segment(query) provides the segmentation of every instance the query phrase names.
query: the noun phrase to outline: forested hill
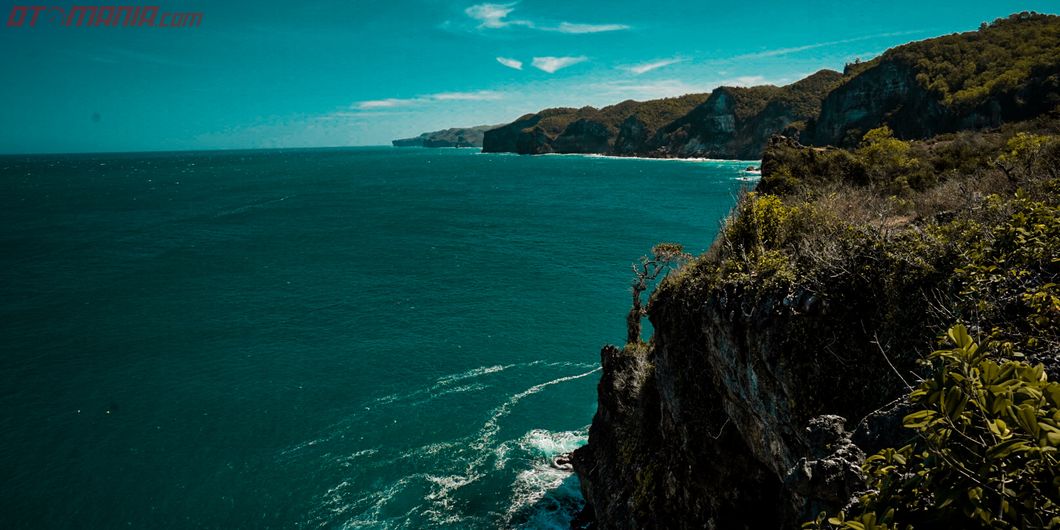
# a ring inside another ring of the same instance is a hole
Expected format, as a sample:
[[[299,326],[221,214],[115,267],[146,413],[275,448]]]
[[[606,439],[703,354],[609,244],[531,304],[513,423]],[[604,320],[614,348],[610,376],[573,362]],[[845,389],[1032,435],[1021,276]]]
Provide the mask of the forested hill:
[[[644,102],[627,101],[604,108],[558,108],[525,115],[510,123],[486,132],[482,145],[485,152],[544,153],[587,153],[660,157],[760,158],[770,136],[779,133],[799,137],[803,143],[818,145],[856,145],[867,131],[887,124],[899,139],[916,139],[959,130],[988,128],[1033,117],[1060,105],[1060,16],[1021,13],[983,25],[977,30],[901,45],[868,62],[847,65],[842,74],[826,69],[788,86],[718,87],[711,92]]]
[[[830,92],[823,102],[820,117],[811,129],[812,142],[819,145],[856,145],[866,131],[886,124],[898,137],[906,139],[926,138],[939,133],[998,126],[1002,123],[1024,120],[1055,108],[1060,101],[1060,16],[1021,13],[981,26],[979,30],[915,42],[891,49],[872,61],[848,67],[842,83]]]

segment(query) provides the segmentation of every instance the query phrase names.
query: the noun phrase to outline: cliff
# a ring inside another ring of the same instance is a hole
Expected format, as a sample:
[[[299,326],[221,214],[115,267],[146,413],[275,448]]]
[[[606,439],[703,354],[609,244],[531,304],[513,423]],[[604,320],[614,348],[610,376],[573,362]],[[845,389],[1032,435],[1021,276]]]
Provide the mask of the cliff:
[[[1060,17],[1025,12],[981,26],[980,30],[901,45],[868,62],[847,65],[843,74],[825,69],[788,86],[720,87],[710,93],[643,102],[628,101],[601,109],[550,109],[526,116],[486,134],[483,151],[531,154],[558,152],[661,157],[760,158],[771,135],[779,133],[798,138],[809,145],[856,146],[866,131],[885,125],[900,139],[922,139],[949,132],[984,129],[1041,115],[1060,103]]]
[[[882,171],[859,183],[845,178],[846,163],[821,171],[837,157],[780,137],[767,147],[765,171],[793,175],[820,173],[818,180],[797,180],[784,194],[752,193],[742,199],[709,251],[668,277],[656,288],[647,312],[655,332],[649,342],[602,349],[597,411],[586,444],[572,456],[592,518],[603,528],[794,528],[822,513],[849,510],[869,488],[862,467],[866,454],[912,442],[916,436],[901,426],[910,384],[930,376],[922,362],[939,334],[956,320],[975,318],[974,332],[994,339],[994,345],[1019,344],[1020,359],[1042,364],[1054,378],[1060,371],[1060,310],[1033,307],[1031,293],[1054,289],[1060,277],[1060,174],[1060,114],[989,133],[947,137],[913,145],[880,136],[879,145],[903,145],[926,166],[944,168],[944,174],[895,200],[893,181],[901,174]],[[959,172],[948,168],[974,145],[984,162]],[[927,528],[971,527],[960,511]],[[874,145],[843,155],[865,165]],[[1024,160],[1004,171],[1012,156]]]
[[[539,113],[526,115],[507,125],[488,132],[484,141],[484,152],[513,152],[522,154],[561,153],[589,153],[622,156],[743,158],[757,158],[769,137],[792,126],[796,130],[815,117],[826,91],[842,77],[838,72],[823,70],[805,79],[784,87],[765,86],[749,88],[721,87],[710,93],[641,102],[631,100],[600,109],[589,107],[578,109],[548,109]]]
[[[394,147],[428,147],[432,148],[447,147],[482,147],[484,133],[497,126],[491,125],[485,125],[466,128],[453,128],[437,131],[424,133],[414,138],[398,139],[391,141]]]
[[[686,96],[640,102],[629,100],[599,109],[592,107],[547,109],[537,113],[524,115],[511,123],[488,132],[485,136],[483,148],[484,152],[510,152],[522,154],[561,153],[630,154],[643,150],[644,144],[658,128],[680,117],[706,100],[709,94],[691,94]]]
[[[998,126],[1006,122],[1024,120],[1052,109],[1060,102],[1060,25],[1056,17],[1023,13],[985,25],[978,31],[951,35],[903,45],[887,51],[880,57],[868,63],[853,65],[846,80],[826,96],[808,138],[818,145],[856,145],[867,130],[887,124],[900,139],[927,138],[941,133]]]
[[[774,134],[785,132],[793,134],[800,130],[808,120],[816,118],[820,103],[829,89],[841,79],[841,74],[828,70],[822,70],[800,81],[783,87],[761,86],[748,88],[722,87],[714,91],[708,100],[685,116],[662,128],[649,143],[640,149],[645,152],[666,156],[753,159],[760,158],[767,141]]]

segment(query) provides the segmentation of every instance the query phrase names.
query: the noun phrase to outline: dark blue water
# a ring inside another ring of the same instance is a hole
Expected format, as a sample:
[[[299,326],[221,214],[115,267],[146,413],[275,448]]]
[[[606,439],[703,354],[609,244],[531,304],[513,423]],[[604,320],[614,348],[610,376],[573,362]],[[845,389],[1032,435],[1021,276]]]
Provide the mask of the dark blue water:
[[[623,340],[631,262],[659,241],[678,241],[698,252],[708,246],[741,186],[741,163],[483,155],[470,150],[376,149],[0,157],[0,526],[7,528],[192,528],[198,527],[475,528],[561,526],[580,502],[575,478],[549,466],[550,457],[582,445],[595,407],[598,349],[605,343]]]

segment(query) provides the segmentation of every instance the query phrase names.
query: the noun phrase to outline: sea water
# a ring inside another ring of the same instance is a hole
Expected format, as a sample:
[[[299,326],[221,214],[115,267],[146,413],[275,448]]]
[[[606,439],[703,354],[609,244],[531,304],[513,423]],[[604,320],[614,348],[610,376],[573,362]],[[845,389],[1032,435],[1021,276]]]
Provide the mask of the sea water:
[[[594,157],[488,155],[472,150],[355,148],[334,149],[0,157],[0,478],[0,522],[4,528],[430,528],[563,527],[582,504],[576,477],[551,465],[553,458],[584,444],[595,407],[599,348],[625,338],[624,318],[630,304],[631,263],[660,241],[680,242],[693,252],[706,250],[746,181],[745,162],[635,160]]]

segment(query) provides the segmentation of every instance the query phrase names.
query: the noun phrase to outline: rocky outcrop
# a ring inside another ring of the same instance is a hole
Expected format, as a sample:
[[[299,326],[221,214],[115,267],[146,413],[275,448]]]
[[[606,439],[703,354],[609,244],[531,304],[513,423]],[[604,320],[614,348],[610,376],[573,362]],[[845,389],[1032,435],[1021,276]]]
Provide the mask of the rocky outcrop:
[[[566,127],[562,133],[551,142],[551,147],[556,153],[606,153],[610,151],[614,135],[612,131],[605,123],[583,118],[575,121]]]
[[[750,293],[731,286],[696,294],[693,279],[665,284],[655,295],[648,312],[655,332],[650,346],[602,350],[603,373],[598,390],[598,411],[590,428],[589,444],[575,452],[573,460],[592,514],[603,528],[792,528],[823,510],[839,511],[865,486],[859,470],[865,452],[877,450],[888,421],[895,421],[903,411],[887,414],[888,406],[906,390],[873,342],[889,340],[893,351],[916,352],[931,341],[926,332],[911,331],[909,325],[876,312],[872,295],[842,294],[875,291],[863,278],[824,294],[808,291]],[[900,370],[914,369],[916,353],[889,359]],[[906,303],[910,318],[924,318],[923,310]],[[913,299],[915,291],[895,294]]]
[[[637,154],[646,150],[647,142],[658,128],[686,114],[706,99],[708,94],[692,94],[675,98],[667,98],[642,102],[630,100],[599,109],[592,107],[547,109],[537,113],[524,115],[510,124],[491,130],[484,136],[483,152],[509,152],[523,154],[558,153]]]
[[[650,133],[648,125],[635,116],[629,116],[620,125],[618,134],[614,142],[613,149],[613,153],[619,155],[633,155],[644,150],[646,144]]]
[[[483,152],[488,152],[530,154],[536,154],[553,152],[550,145],[553,137],[544,129],[549,121],[555,121],[577,112],[574,108],[554,108],[531,114],[527,114],[508,124],[497,127],[486,132],[483,141]]]
[[[1005,123],[1025,120],[1053,110],[1060,104],[1060,63],[1054,59],[1060,52],[1058,17],[1022,13],[998,21],[975,32],[950,35],[909,44],[889,50],[877,59],[862,65],[824,99],[818,119],[805,139],[817,145],[854,146],[868,130],[887,124],[901,139],[920,139],[954,131],[995,127]],[[963,81],[967,83],[982,83],[975,89],[945,84],[952,76],[943,76],[939,73],[963,70],[974,74],[986,67],[994,67],[1002,79]],[[1008,36],[1013,30],[1015,34],[1035,35],[1038,48],[1028,47],[1026,51],[1017,47],[1022,41]],[[1007,70],[1017,61],[1027,64],[1026,68]],[[1043,32],[1051,32],[1052,38],[1039,37]]]
[[[796,129],[815,117],[827,89],[842,76],[837,72],[823,70],[805,79],[784,87],[765,86],[752,88],[722,87],[711,93],[643,102],[627,101],[601,109],[589,107],[578,109],[549,109],[536,114],[526,115],[509,124],[487,132],[482,149],[486,152],[511,152],[523,154],[557,153],[589,153],[626,156],[735,158],[754,159],[759,157],[769,137],[792,127]]]
[[[484,132],[497,126],[486,125],[466,128],[453,128],[425,133],[413,138],[399,139],[391,141],[394,147],[428,147],[432,148],[449,147],[483,147]]]
[[[712,93],[709,99],[684,117],[661,129],[652,140],[650,147],[653,152],[670,156],[689,157],[735,158],[732,145],[737,133],[736,101],[738,89],[720,87]]]
[[[961,315],[979,314],[976,300],[960,302],[963,244],[896,215],[891,219],[904,229],[846,221],[853,207],[826,202],[795,202],[766,213],[780,202],[744,202],[727,225],[725,237],[703,256],[658,285],[647,310],[654,332],[650,343],[603,348],[597,410],[585,444],[571,458],[587,501],[586,510],[603,529],[699,528],[720,529],[794,528],[824,511],[834,514],[848,506],[866,486],[860,470],[866,454],[907,444],[913,434],[900,426],[911,406],[902,400],[922,372],[916,362],[937,345],[937,334]],[[800,87],[721,88],[682,118],[660,128],[646,142],[661,156],[713,156],[754,152],[764,146],[762,193],[781,193],[763,185],[789,178],[811,184],[842,182],[849,186],[868,185],[856,173],[867,168],[853,153],[837,148],[805,147],[790,137],[759,144],[758,136],[776,130],[804,131],[802,142],[845,143],[859,140],[863,131],[887,124],[900,136],[914,137],[1031,118],[1053,131],[1060,92],[1054,49],[1060,50],[1060,18],[1024,14],[986,27],[978,37],[951,36],[853,67],[844,79],[826,75]],[[1016,72],[1008,82],[976,87],[971,76],[960,81],[972,90],[944,92],[937,73],[960,74],[946,65],[1007,70],[1012,62],[974,63],[982,46],[997,56],[1019,53],[1030,34],[1039,66]],[[830,229],[807,216],[800,236],[762,234],[796,211],[828,212],[841,220]],[[626,119],[612,148],[628,152],[645,131],[635,119]],[[848,194],[847,202],[882,200],[876,187]],[[977,221],[985,214],[974,192],[962,213]],[[811,110],[814,91],[825,85],[827,94],[819,117]],[[978,162],[977,180],[998,155],[992,154]],[[937,215],[927,215],[923,223],[937,223]],[[781,173],[798,165],[807,171]]]

